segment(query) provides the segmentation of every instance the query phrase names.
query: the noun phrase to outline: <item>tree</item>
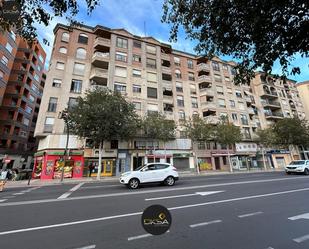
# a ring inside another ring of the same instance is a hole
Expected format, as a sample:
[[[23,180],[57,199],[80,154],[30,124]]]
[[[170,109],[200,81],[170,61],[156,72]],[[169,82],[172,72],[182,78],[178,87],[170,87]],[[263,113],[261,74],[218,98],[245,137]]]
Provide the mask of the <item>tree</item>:
[[[292,65],[292,61],[297,52],[303,57],[309,56],[309,40],[308,17],[309,2],[305,0],[293,1],[284,0],[252,1],[230,0],[213,1],[211,0],[197,1],[187,0],[165,0],[163,8],[164,10],[162,21],[166,22],[171,24],[171,40],[176,41],[179,27],[182,26],[190,39],[197,40],[196,52],[211,57],[214,55],[228,55],[239,61],[238,70],[238,74],[235,78],[237,82],[248,82],[253,75],[253,70],[260,68],[267,73],[270,73],[274,63],[277,59],[282,67],[283,76],[289,73],[288,67]],[[292,67],[291,74],[300,73],[299,67]]]
[[[216,141],[221,144],[223,144],[229,147],[231,146],[234,146],[234,144],[241,141],[242,140],[242,136],[240,128],[227,121],[221,121],[215,128],[215,141]],[[230,167],[230,171],[232,172],[233,170],[230,158],[229,148],[228,149],[228,159]]]
[[[206,123],[204,119],[203,119],[198,116],[193,116],[193,118],[186,122],[185,125],[185,130],[186,136],[190,138],[194,147],[195,142],[207,142],[213,140],[214,136],[214,129],[213,125],[209,124]],[[199,169],[197,163],[197,159],[195,156],[196,166],[199,173]]]
[[[38,0],[18,0],[16,1],[0,1],[0,28],[9,31],[15,28],[18,34],[29,40],[34,40],[37,35],[37,30],[35,27],[35,23],[42,24],[48,26],[52,20],[56,17],[64,17],[68,20],[70,24],[75,25],[79,23],[73,18],[79,13],[80,5],[86,5],[87,12],[89,15],[100,2],[99,0],[86,0],[82,1],[70,0],[53,0],[49,1],[45,0],[44,1]],[[17,9],[19,13],[14,19],[15,15],[9,15],[5,14],[5,11],[12,8]],[[14,8],[12,5],[13,2]]]
[[[68,115],[70,123],[70,129],[72,133],[82,138],[88,138],[94,141],[95,146],[99,146],[99,165],[97,178],[99,179],[101,173],[103,145],[104,141],[109,141],[115,139],[124,140],[133,137],[136,133],[139,126],[139,119],[134,109],[134,105],[126,101],[119,93],[113,92],[107,89],[100,89],[98,88],[87,92],[84,98],[79,97],[76,106],[68,110],[69,111]]]
[[[175,137],[176,125],[174,120],[170,120],[166,119],[164,115],[160,113],[155,112],[155,113],[148,114],[143,120],[143,128],[144,132],[148,138],[156,140],[163,141],[164,145],[165,157],[165,161],[166,159],[166,143],[167,141],[175,139]]]

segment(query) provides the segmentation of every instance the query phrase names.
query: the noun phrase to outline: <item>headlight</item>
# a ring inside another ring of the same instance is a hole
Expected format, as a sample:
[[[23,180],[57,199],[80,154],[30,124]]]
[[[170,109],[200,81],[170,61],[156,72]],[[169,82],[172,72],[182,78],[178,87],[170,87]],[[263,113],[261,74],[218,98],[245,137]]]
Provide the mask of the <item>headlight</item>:
[[[124,172],[126,173],[122,173],[121,176],[126,176],[130,174],[130,172]]]

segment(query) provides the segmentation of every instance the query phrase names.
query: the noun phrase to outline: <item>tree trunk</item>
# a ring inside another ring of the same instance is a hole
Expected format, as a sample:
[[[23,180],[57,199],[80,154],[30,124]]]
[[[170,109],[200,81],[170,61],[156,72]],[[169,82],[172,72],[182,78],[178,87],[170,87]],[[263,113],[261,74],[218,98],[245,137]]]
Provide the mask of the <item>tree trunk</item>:
[[[288,148],[290,152],[291,161],[295,160],[294,159],[293,154],[293,148],[294,150],[293,146],[294,147],[293,145],[289,145]]]
[[[197,174],[200,174],[200,171],[198,163],[198,159],[195,151],[194,150],[194,143],[192,140],[192,146],[194,155],[194,159],[196,167]]]
[[[265,160],[264,147],[260,148],[262,149],[262,156],[264,169],[266,172],[267,169]]]
[[[163,144],[164,142],[164,153],[165,159],[165,163],[167,163],[167,159],[166,150],[166,143],[164,140]]]
[[[101,141],[99,145],[99,162],[97,176],[97,180],[101,180],[100,179],[102,168],[102,159],[103,145],[103,141]]]
[[[233,172],[232,164],[231,163],[231,158],[230,157],[229,146],[227,150],[228,154],[228,159],[230,168],[230,172]]]

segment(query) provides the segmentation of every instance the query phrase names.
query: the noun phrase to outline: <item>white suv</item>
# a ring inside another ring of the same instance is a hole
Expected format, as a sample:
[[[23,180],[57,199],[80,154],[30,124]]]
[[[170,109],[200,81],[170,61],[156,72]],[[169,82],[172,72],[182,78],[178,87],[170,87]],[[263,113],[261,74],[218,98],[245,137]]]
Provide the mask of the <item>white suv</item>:
[[[288,165],[287,165],[285,169],[287,174],[296,173],[304,173],[305,175],[309,175],[309,160],[295,160],[297,161],[293,161]]]
[[[175,167],[168,163],[149,163],[134,169],[136,170],[123,173],[120,178],[120,183],[127,185],[129,188],[134,189],[138,188],[140,184],[159,182],[163,183],[169,186],[173,186],[179,178],[178,172]]]

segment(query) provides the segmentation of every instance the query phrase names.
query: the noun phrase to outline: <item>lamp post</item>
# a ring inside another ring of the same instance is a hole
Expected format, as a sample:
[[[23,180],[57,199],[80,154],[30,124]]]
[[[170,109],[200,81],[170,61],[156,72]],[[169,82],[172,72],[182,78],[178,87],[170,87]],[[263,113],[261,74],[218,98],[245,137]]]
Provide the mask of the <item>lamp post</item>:
[[[63,119],[65,123],[67,132],[66,143],[64,154],[63,161],[63,166],[61,170],[61,177],[60,181],[63,182],[64,176],[64,170],[66,162],[66,158],[69,156],[67,154],[68,150],[69,134],[69,127],[68,116],[68,112],[66,109],[61,112],[59,112],[58,118],[61,119]]]

